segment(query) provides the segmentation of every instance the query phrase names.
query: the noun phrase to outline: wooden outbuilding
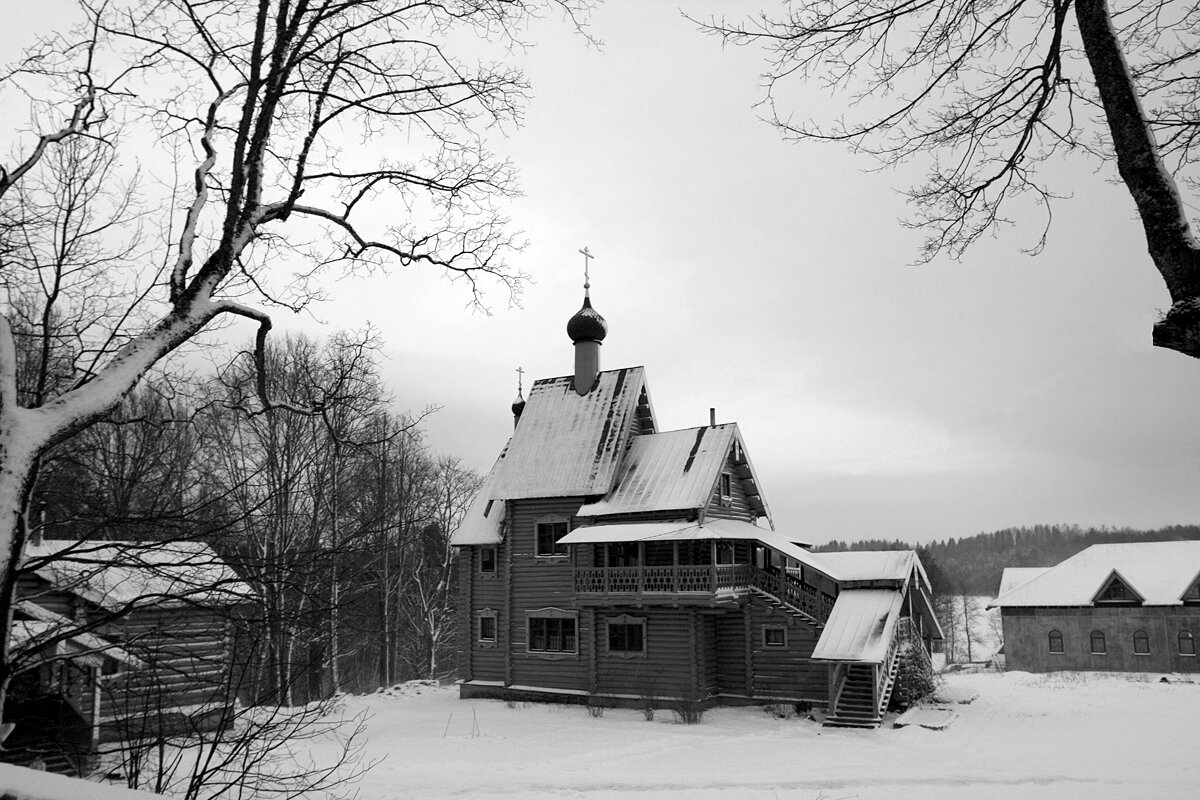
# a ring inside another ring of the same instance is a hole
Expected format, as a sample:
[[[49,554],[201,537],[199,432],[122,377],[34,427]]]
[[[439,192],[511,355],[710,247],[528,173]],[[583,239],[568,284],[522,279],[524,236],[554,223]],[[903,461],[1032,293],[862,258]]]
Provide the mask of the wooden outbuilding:
[[[4,718],[16,726],[6,743],[7,760],[54,757],[55,749],[68,753],[78,772],[103,742],[124,742],[211,728],[226,721],[235,701],[228,678],[233,656],[233,614],[251,593],[234,571],[207,544],[192,542],[47,541],[29,544],[18,580],[18,600],[10,642],[11,659],[16,671]],[[62,731],[72,732],[64,744]]]

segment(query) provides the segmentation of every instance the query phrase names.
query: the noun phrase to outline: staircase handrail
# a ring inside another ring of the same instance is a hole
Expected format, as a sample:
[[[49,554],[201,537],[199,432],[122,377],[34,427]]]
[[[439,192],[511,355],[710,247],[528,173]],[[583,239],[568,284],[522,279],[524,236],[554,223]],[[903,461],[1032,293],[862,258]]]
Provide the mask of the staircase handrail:
[[[767,571],[756,566],[751,566],[751,588],[769,596],[810,619],[817,624],[824,624],[828,619],[832,610],[832,604],[820,597],[816,590],[790,578]]]

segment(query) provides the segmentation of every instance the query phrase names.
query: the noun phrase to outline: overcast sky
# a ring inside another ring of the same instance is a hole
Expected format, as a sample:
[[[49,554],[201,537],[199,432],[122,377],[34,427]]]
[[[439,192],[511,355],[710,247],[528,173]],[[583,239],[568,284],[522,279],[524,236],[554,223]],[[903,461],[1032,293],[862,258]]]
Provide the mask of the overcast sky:
[[[922,236],[898,225],[906,206],[898,191],[920,172],[867,172],[875,163],[839,147],[789,144],[757,117],[759,57],[753,50],[725,50],[680,16],[678,6],[701,17],[722,6],[753,9],[756,3],[611,1],[596,10],[592,31],[605,45],[599,53],[554,20],[529,31],[537,47],[515,57],[535,87],[523,129],[491,145],[518,163],[524,195],[511,210],[531,244],[514,262],[534,276],[518,309],[495,291],[490,316],[470,311],[466,287],[417,270],[338,283],[318,313],[326,327],[307,319],[279,322],[322,333],[371,321],[387,340],[385,371],[400,408],[442,407],[426,425],[432,445],[486,471],[509,435],[517,366],[531,379],[569,374],[574,361],[564,324],[582,302],[582,246],[594,253],[591,297],[611,328],[601,354],[604,369],[644,364],[660,429],[705,425],[712,406],[721,422],[738,421],[778,528],[815,541],[880,537],[923,541],[1040,522],[1145,527],[1200,521],[1200,363],[1150,347],[1150,328],[1169,299],[1145,252],[1132,202],[1111,171],[1083,160],[1052,165],[1057,191],[1073,197],[1057,206],[1048,246],[1036,259],[1021,253],[1037,239],[1038,216],[1017,216],[1021,225],[975,247],[963,261],[912,267]],[[811,92],[801,96],[801,115],[829,118],[839,113],[838,99]]]

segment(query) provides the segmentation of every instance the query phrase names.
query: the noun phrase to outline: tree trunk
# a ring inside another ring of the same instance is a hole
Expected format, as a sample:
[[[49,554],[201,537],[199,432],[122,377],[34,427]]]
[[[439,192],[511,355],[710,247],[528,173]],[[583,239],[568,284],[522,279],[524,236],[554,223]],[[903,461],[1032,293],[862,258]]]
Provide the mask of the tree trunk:
[[[1097,85],[1117,157],[1118,171],[1138,207],[1151,258],[1164,280],[1171,296],[1172,308],[1153,328],[1153,344],[1200,359],[1200,248],[1190,229],[1186,212],[1173,177],[1161,160],[1153,134],[1149,126],[1105,0],[1075,0],[1076,16],[1085,52]]]

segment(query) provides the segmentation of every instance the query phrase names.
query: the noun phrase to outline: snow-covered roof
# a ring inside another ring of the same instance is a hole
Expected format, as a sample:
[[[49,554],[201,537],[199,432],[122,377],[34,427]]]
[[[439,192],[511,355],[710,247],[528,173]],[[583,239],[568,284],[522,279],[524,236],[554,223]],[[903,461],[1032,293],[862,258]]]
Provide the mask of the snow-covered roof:
[[[15,607],[15,614],[30,619],[14,619],[9,636],[10,646],[14,652],[19,651],[32,652],[53,642],[57,655],[82,655],[93,660],[106,657],[134,666],[143,665],[142,660],[112,642],[90,632],[77,630],[78,625],[68,618],[44,608],[30,601],[19,601]]]
[[[1093,545],[1085,550],[1002,593],[989,607],[1074,606],[1089,606],[1116,570],[1129,587],[1142,597],[1145,605],[1181,605],[1183,597],[1200,575],[1200,541],[1173,541]]]
[[[812,655],[812,660],[824,660],[881,663],[886,655],[903,601],[902,591],[887,589],[851,589],[840,592]]]
[[[643,368],[633,367],[600,373],[594,388],[585,395],[576,394],[571,376],[540,380],[534,383],[519,422],[507,447],[496,467],[488,499],[513,499],[600,495],[607,494],[612,487],[617,467],[632,432],[640,400],[644,397],[649,412]]]
[[[917,561],[915,550],[897,550],[895,551],[856,551],[824,552],[820,554],[823,561],[835,569],[842,580],[849,581],[889,580],[902,581],[907,579]]]
[[[727,424],[657,433],[635,437],[620,464],[612,492],[599,501],[583,506],[578,512],[580,516],[602,516],[629,513],[703,508],[707,505],[738,433],[736,424]]]
[[[27,545],[23,566],[61,590],[72,592],[105,609],[118,610],[130,606],[163,605],[190,603],[226,605],[245,601],[253,595],[251,588],[206,543],[193,541],[171,542],[72,541],[46,540],[40,543]]]
[[[838,576],[823,560],[824,554],[815,554],[801,546],[797,539],[745,521],[726,519],[709,519],[704,522],[655,522],[602,524],[578,528],[560,539],[559,543],[572,544],[719,539],[738,539],[758,541],[799,562],[815,569],[837,580]]]
[[[1000,585],[997,596],[1001,596],[1047,571],[1050,567],[1008,567],[1003,569]]]
[[[450,544],[454,546],[481,545],[498,544],[502,539],[502,525],[507,507],[503,500],[493,500],[491,494],[495,476],[500,460],[499,458],[485,479],[459,526],[450,536]]]

